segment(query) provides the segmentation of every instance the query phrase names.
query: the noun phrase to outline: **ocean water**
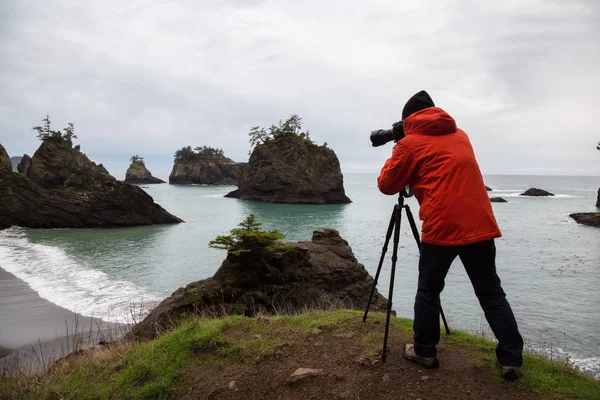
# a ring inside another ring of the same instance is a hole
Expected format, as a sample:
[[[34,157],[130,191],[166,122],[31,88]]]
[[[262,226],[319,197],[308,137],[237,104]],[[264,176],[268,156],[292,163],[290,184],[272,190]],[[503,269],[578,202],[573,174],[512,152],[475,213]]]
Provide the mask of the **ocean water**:
[[[187,222],[178,225],[98,230],[35,230],[13,228],[0,232],[0,266],[25,281],[43,297],[58,305],[85,315],[111,320],[127,320],[131,308],[150,307],[177,289],[193,281],[212,276],[225,257],[225,252],[208,248],[209,241],[233,228],[250,213],[254,213],[267,229],[278,229],[286,234],[287,240],[310,240],[313,231],[321,226],[335,228],[350,244],[360,262],[374,275],[396,197],[382,195],[377,191],[375,174],[346,174],[345,180],[346,191],[353,204],[323,206],[266,204],[223,198],[233,187],[150,185],[143,187],[163,207]],[[574,212],[593,211],[600,177],[524,176],[485,176],[486,184],[495,190],[491,193],[506,198],[509,203],[494,203],[493,207],[503,235],[497,242],[497,269],[523,335],[530,348],[541,352],[550,351],[553,358],[567,355],[580,368],[600,379],[600,229],[577,225],[568,215]],[[461,263],[457,258],[450,271],[442,297],[442,304],[451,327],[467,331],[491,334]],[[393,305],[401,317],[412,318],[417,279],[418,250],[407,221],[403,219]],[[557,195],[549,198],[522,197],[518,194],[531,187],[546,189]],[[379,290],[387,296],[391,249],[379,282]],[[407,201],[417,219],[418,205],[413,197]]]

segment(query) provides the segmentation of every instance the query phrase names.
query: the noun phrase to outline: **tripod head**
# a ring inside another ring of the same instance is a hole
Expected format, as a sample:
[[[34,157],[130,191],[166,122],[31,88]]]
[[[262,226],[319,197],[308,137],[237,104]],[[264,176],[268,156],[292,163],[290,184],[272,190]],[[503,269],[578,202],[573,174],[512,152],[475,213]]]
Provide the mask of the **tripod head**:
[[[405,198],[413,197],[414,194],[411,191],[409,186],[406,186],[404,189],[403,188],[399,194],[400,197]]]

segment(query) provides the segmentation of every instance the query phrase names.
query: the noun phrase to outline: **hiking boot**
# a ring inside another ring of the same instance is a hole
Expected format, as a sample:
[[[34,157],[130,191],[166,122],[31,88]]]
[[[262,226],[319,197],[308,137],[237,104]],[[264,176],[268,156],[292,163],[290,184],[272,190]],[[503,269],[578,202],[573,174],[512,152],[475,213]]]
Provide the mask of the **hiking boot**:
[[[521,375],[521,369],[520,367],[508,366],[504,366],[500,364],[498,360],[496,360],[496,364],[501,370],[501,374],[504,379],[508,381],[515,381],[519,379]]]
[[[404,357],[409,360],[414,362],[422,366],[427,369],[430,369],[439,367],[439,361],[437,357],[428,357],[430,358],[420,356],[416,354],[416,352],[414,348],[414,344],[406,344],[405,346]]]

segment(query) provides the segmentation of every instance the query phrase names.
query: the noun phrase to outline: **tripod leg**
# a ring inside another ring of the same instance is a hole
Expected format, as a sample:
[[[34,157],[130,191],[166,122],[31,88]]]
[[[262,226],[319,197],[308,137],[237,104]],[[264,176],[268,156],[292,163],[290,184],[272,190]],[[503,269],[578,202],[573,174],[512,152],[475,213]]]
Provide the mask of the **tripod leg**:
[[[392,264],[390,282],[389,290],[387,311],[385,331],[383,348],[382,357],[382,362],[386,362],[387,354],[387,345],[389,333],[389,328],[392,305],[392,301],[394,286],[395,275],[397,259],[399,239],[401,223],[401,208],[398,204],[395,208],[395,220],[394,241],[392,259]]]
[[[397,207],[395,206],[391,217],[382,251],[377,271],[374,280],[370,296],[363,318],[363,322],[365,322],[367,318],[370,307],[378,281],[380,275],[386,252],[387,252],[390,239],[392,235],[396,221],[396,215],[399,214]]]
[[[421,247],[421,243],[418,230],[413,216],[409,206],[404,204],[404,208],[406,209],[407,217],[409,221],[413,235],[417,243],[420,252]],[[445,329],[446,334],[449,335],[451,334],[445,315],[440,304],[440,312],[441,316]]]

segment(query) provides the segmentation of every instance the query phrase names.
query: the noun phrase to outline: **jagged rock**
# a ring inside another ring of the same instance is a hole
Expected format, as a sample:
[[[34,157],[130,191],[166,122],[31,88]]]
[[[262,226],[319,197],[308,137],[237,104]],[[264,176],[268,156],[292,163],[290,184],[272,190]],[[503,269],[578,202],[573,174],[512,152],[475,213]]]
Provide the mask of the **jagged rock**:
[[[230,193],[225,197],[239,198],[245,200],[280,203],[328,204],[351,203],[350,199],[346,196],[343,184],[343,178],[338,158],[333,150],[324,146],[319,146],[296,136],[290,135],[274,139],[258,145],[254,149],[250,158],[248,166],[244,171],[238,185],[239,189]]]
[[[600,212],[590,212],[586,213],[576,213],[570,214],[570,217],[574,219],[577,223],[589,226],[596,227],[600,227]]]
[[[546,196],[553,196],[555,195],[551,193],[541,189],[535,188],[531,188],[526,191],[520,194],[522,196],[533,196],[537,197]]]
[[[5,172],[12,172],[12,164],[10,159],[4,147],[0,144],[0,171]]]
[[[23,174],[23,175],[27,175],[31,162],[31,157],[26,154],[24,154],[21,158],[20,162],[17,166],[17,172]]]
[[[484,186],[486,187],[486,191],[492,191],[492,188],[488,187],[489,186]]]
[[[320,229],[314,232],[312,240],[292,243],[290,251],[279,257],[267,254],[260,257],[247,253],[237,256],[229,255],[212,278],[191,283],[175,292],[163,301],[140,323],[134,327],[132,336],[147,339],[155,337],[158,331],[169,329],[180,316],[197,312],[210,315],[235,314],[250,315],[299,311],[308,307],[365,309],[374,280],[355,257],[348,243],[334,229]],[[385,311],[387,300],[375,290],[372,306],[373,311]]]
[[[126,173],[125,182],[132,184],[157,184],[164,183],[166,182],[158,178],[152,176],[151,172],[147,169],[143,161],[133,161],[129,167]]]
[[[74,148],[66,140],[53,138],[44,141],[31,159],[31,163],[26,176],[8,171],[0,171],[0,229],[14,225],[35,228],[81,228],[118,227],[183,222],[178,218],[173,216],[153,201],[152,197],[138,187],[120,182],[110,175],[102,165],[96,165],[80,152],[78,146]]]
[[[501,197],[494,197],[490,198],[490,200],[491,202],[504,203],[508,201]]]
[[[176,160],[169,178],[169,184],[192,184],[215,185],[228,185],[233,186],[237,185],[244,169],[248,163],[238,163],[226,158],[225,159],[203,160]]]
[[[21,161],[22,157],[16,156],[14,157],[10,157],[10,159],[12,166],[12,171],[14,172],[18,172],[18,165]]]

